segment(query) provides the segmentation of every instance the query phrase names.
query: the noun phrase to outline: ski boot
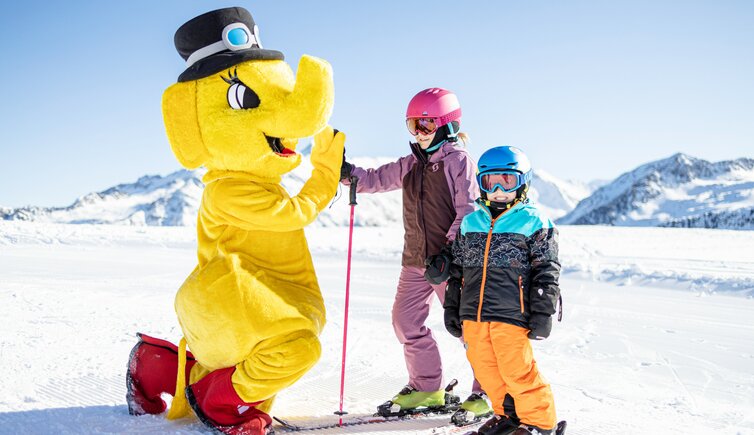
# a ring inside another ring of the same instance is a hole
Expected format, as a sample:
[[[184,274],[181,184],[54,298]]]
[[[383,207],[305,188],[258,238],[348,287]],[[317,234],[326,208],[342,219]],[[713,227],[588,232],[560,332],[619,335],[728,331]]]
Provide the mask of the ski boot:
[[[501,415],[494,415],[477,430],[476,434],[483,435],[507,435],[511,434],[518,429],[520,423],[517,418]]]
[[[186,397],[190,406],[200,421],[216,432],[232,435],[266,435],[272,433],[272,419],[268,414],[256,408],[261,402],[245,402],[239,397],[232,384],[232,376],[235,371],[235,367],[231,367],[213,371],[197,382],[186,388]]]
[[[489,404],[485,393],[472,393],[461,405],[461,407],[451,416],[451,422],[457,426],[464,426],[478,422],[482,419],[493,414],[493,410]]]
[[[566,423],[565,421],[560,421],[557,425],[555,429],[546,430],[533,426],[522,424],[519,427],[512,435],[565,435]]]
[[[460,405],[460,398],[452,393],[453,388],[457,384],[457,380],[453,379],[445,389],[429,392],[421,392],[408,385],[403,388],[393,399],[386,402],[379,406],[375,416],[390,417],[402,417],[406,415],[421,414],[446,414],[456,411]]]
[[[143,334],[138,333],[139,342],[135,345],[130,354],[126,375],[127,387],[127,400],[128,408],[130,415],[160,414],[166,410],[166,403],[161,397],[162,393],[175,394],[178,365],[178,347],[172,343]],[[191,352],[187,352],[185,375],[187,383],[190,371],[196,362]]]

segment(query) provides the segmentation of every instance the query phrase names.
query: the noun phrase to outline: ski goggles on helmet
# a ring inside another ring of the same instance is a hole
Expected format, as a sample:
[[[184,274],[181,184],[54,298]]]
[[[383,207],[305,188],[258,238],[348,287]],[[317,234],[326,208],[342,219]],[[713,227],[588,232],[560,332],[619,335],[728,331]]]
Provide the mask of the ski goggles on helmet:
[[[514,192],[529,181],[529,176],[516,171],[501,171],[499,172],[488,172],[477,175],[477,179],[480,189],[487,193],[491,193],[498,189],[504,192]]]
[[[415,136],[420,133],[424,135],[429,135],[437,131],[439,127],[439,123],[437,118],[423,117],[425,118],[407,118],[406,121],[407,127],[410,133]]]

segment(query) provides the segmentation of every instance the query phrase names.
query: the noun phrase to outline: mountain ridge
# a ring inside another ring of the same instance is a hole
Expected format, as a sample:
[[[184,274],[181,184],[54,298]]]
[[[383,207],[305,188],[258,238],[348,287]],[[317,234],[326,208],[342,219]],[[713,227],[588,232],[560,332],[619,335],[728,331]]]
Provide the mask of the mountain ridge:
[[[164,176],[156,175],[144,175],[132,183],[122,183],[99,192],[91,192],[76,199],[71,205],[63,207],[44,207],[30,206],[13,209],[0,208],[0,219],[80,224],[106,224],[168,226],[183,226],[194,225],[203,189],[201,178],[206,171],[202,169],[191,171],[182,169]],[[536,170],[530,196],[535,200],[539,200],[544,211],[554,219],[567,213],[576,203],[591,191],[586,184],[561,180],[543,171]],[[402,225],[402,194],[400,190],[372,195],[359,195],[355,222],[356,226],[385,226]],[[345,226],[349,225],[348,188],[340,186],[336,197],[318,217],[314,223],[318,226]],[[310,161],[305,156],[300,166],[283,176],[282,183],[291,196],[296,195],[310,175],[312,168]],[[375,157],[371,158],[353,158],[353,163],[361,167],[373,168],[395,160],[395,158]]]
[[[558,220],[559,224],[590,225],[663,226],[686,226],[706,228],[754,229],[754,221],[750,217],[754,202],[754,159],[746,158],[716,162],[711,162],[681,153],[677,153],[669,157],[647,163],[622,174],[611,182],[597,189],[588,197],[579,202],[572,211]]]

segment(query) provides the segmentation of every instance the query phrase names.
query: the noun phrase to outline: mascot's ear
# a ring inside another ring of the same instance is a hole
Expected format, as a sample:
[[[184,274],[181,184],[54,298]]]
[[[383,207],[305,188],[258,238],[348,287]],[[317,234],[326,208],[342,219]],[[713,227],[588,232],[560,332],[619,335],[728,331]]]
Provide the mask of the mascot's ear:
[[[168,88],[163,94],[162,105],[164,122],[171,147],[180,164],[188,169],[196,169],[208,160],[209,154],[202,140],[202,135],[199,127],[196,102],[196,81],[189,81],[176,83]]]

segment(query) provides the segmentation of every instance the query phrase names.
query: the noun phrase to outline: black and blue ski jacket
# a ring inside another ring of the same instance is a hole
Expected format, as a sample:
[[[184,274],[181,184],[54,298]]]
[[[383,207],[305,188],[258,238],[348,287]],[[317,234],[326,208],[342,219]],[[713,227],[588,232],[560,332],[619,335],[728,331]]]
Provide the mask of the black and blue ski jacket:
[[[528,321],[532,313],[551,315],[555,313],[560,294],[559,285],[560,264],[558,258],[558,232],[554,225],[535,205],[528,202],[520,202],[493,219],[489,209],[479,200],[480,208],[464,218],[453,246],[453,262],[457,270],[462,269],[463,286],[461,292],[459,312],[461,320],[489,321],[508,323],[528,329]]]

